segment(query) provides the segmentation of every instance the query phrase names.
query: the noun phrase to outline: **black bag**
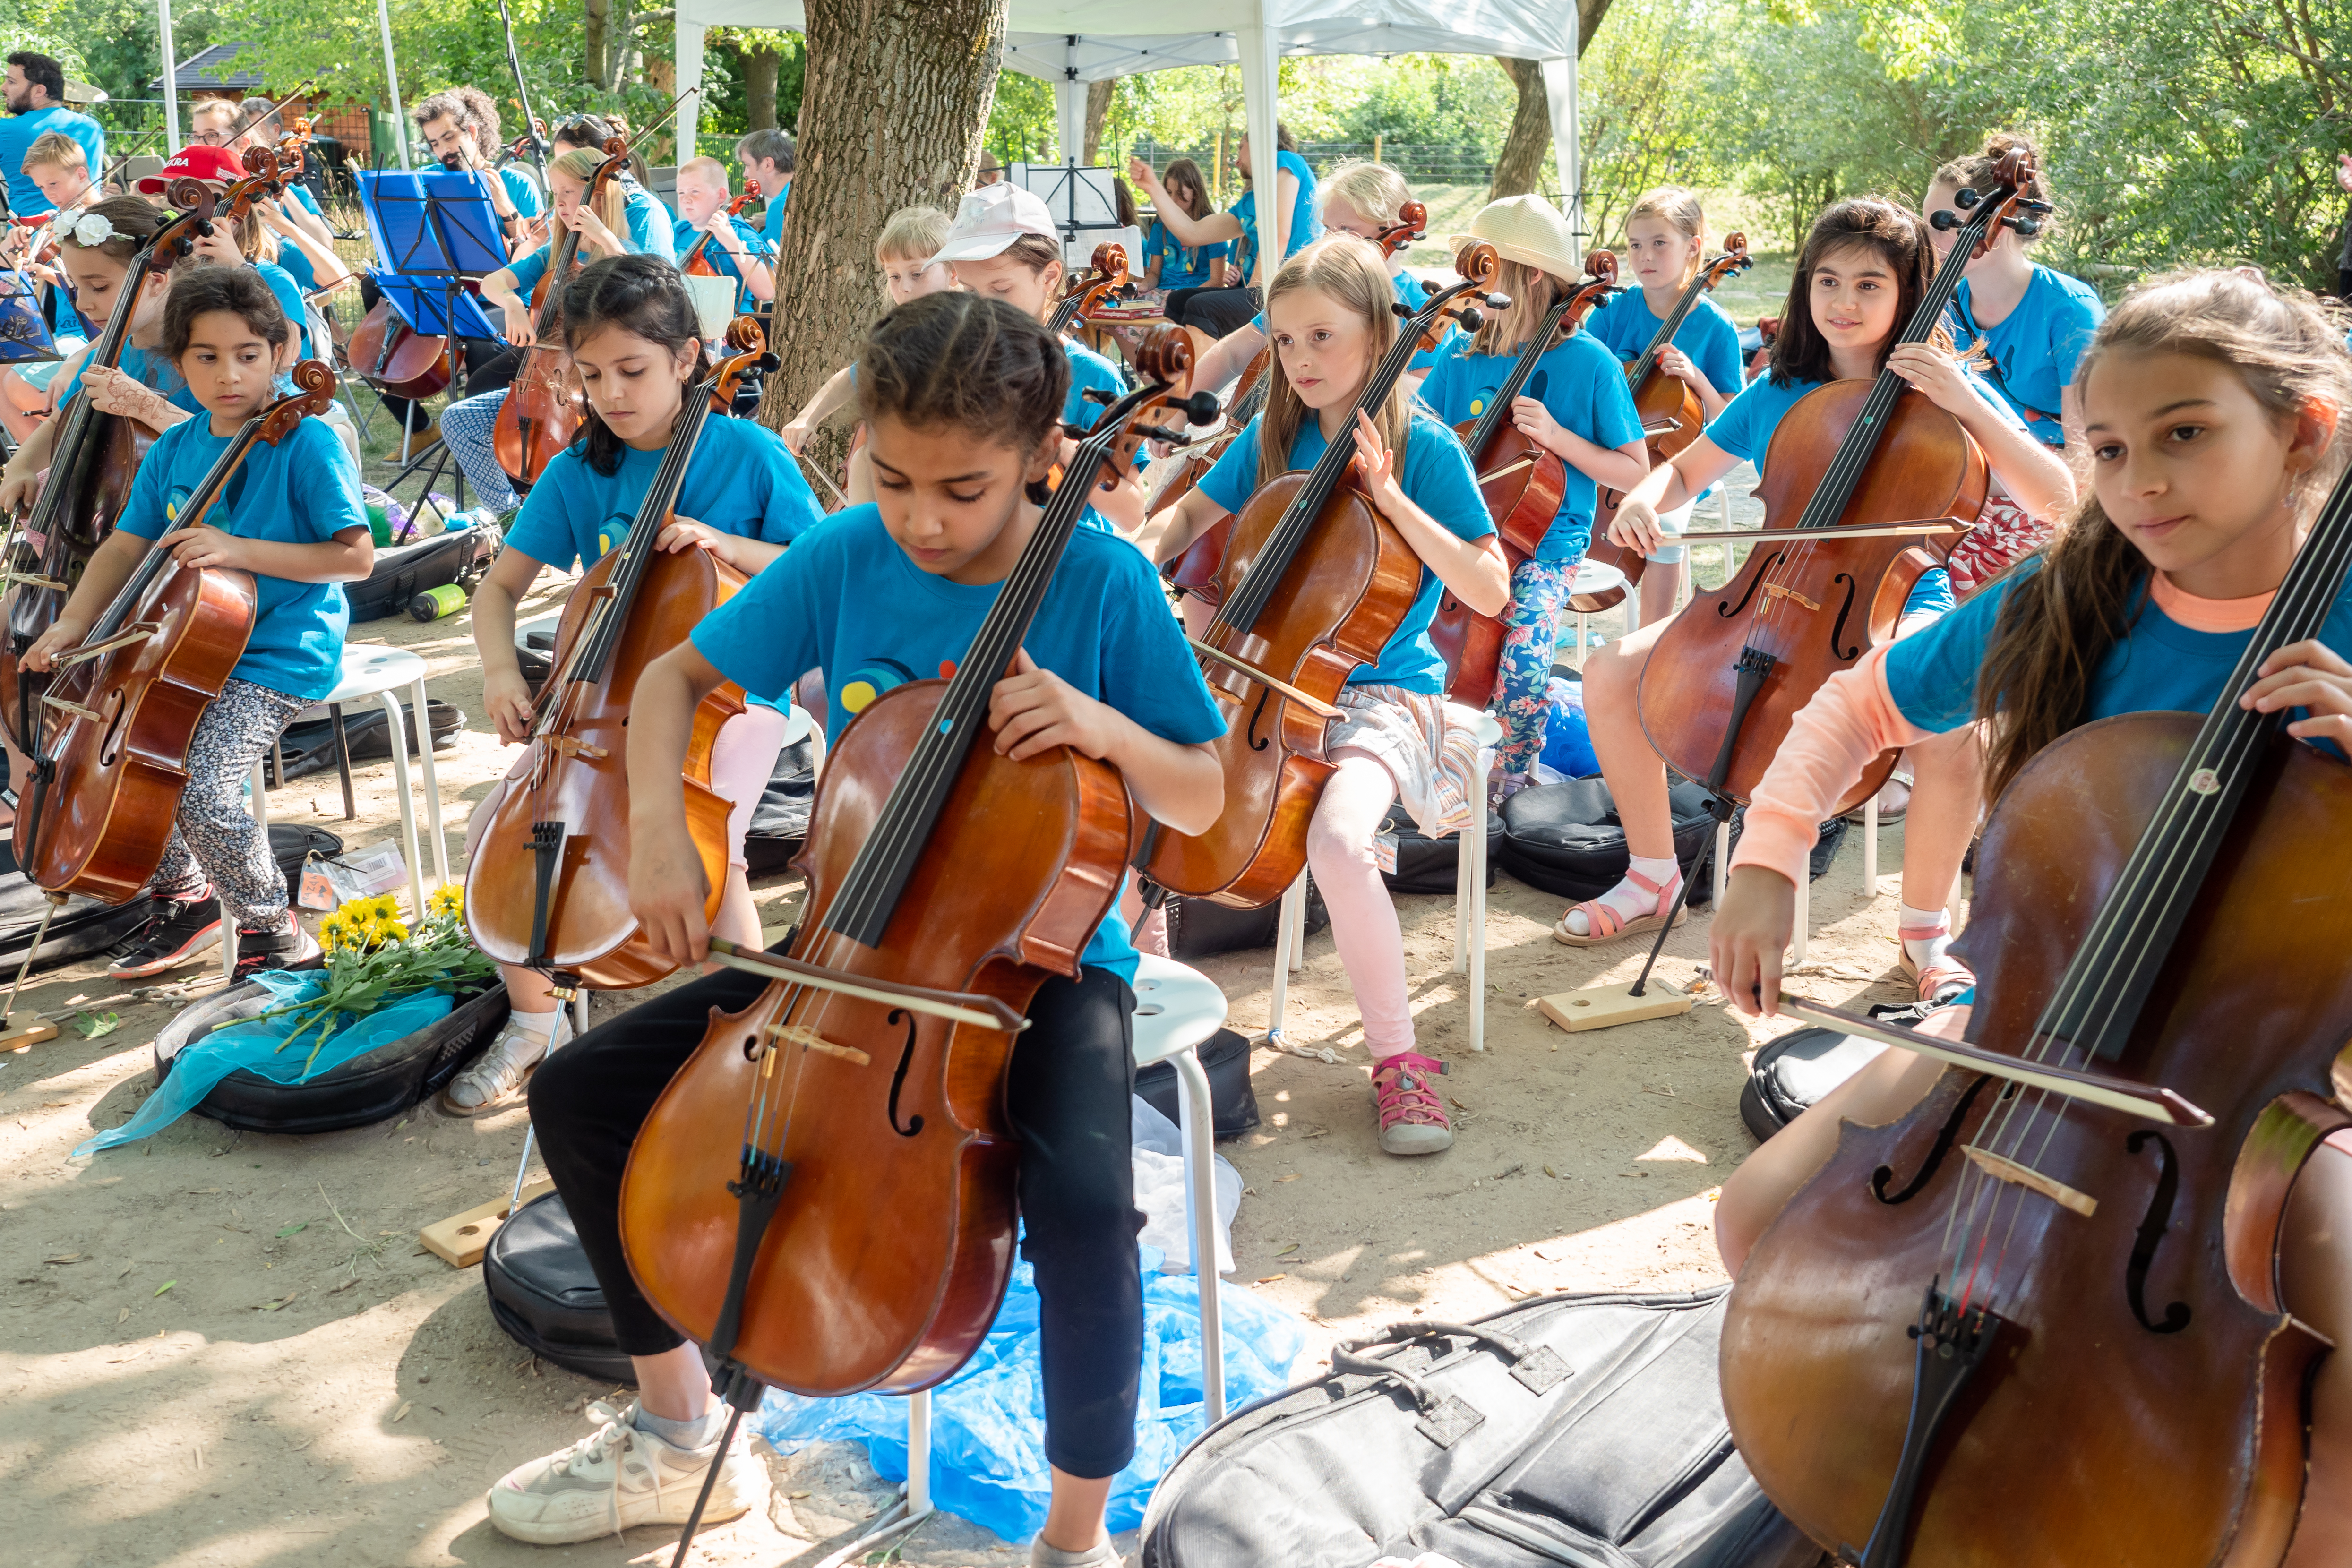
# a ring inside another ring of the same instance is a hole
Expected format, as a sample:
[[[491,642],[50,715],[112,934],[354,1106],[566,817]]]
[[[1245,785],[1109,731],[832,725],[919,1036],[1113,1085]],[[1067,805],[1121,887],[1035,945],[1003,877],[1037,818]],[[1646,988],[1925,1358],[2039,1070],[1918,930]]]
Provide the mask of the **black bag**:
[[[494,1319],[510,1337],[542,1358],[587,1377],[611,1384],[635,1386],[631,1359],[619,1349],[603,1293],[582,1248],[561,1194],[550,1192],[522,1206],[492,1235],[482,1259],[482,1276]]]
[[[1164,904],[1169,956],[1181,961],[1234,951],[1273,948],[1279,922],[1280,899],[1249,910],[1235,909],[1209,900],[1171,895]],[[1310,873],[1307,886],[1304,930],[1310,936],[1328,926],[1328,911]]]
[[[471,528],[377,548],[369,577],[361,583],[345,585],[352,622],[372,620],[406,612],[410,601],[421,592],[446,584],[476,582],[495,559],[500,546],[499,529],[488,522],[478,522]]]
[[[1335,1350],[1331,1375],[1240,1411],[1197,1439],[1157,1487],[1141,1528],[1144,1568],[1211,1568],[1277,1563],[1286,1568],[1363,1568],[1376,1558],[1434,1552],[1471,1568],[1811,1568],[1823,1555],[1769,1504],[1734,1448],[1720,1402],[1717,1360],[1726,1288],[1695,1293],[1562,1295],[1525,1303],[1471,1326],[1412,1322],[1394,1325],[1361,1356]]]
[[[453,1011],[429,1027],[362,1054],[300,1084],[278,1083],[242,1069],[226,1075],[194,1110],[229,1127],[261,1133],[311,1134],[369,1125],[387,1119],[437,1092],[495,1036],[509,1011],[504,988],[494,981],[488,988],[458,1001]],[[153,1044],[158,1082],[167,1077],[178,1052],[214,1030],[249,1019],[275,1005],[275,998],[258,984],[247,982],[192,1003],[167,1025]]]
[[[1230,1029],[1222,1029],[1197,1051],[1209,1082],[1214,1137],[1232,1138],[1259,1126],[1260,1117],[1250,1078],[1251,1047],[1245,1037]],[[1179,1124],[1181,1090],[1173,1062],[1162,1061],[1137,1071],[1133,1092],[1170,1121]]]
[[[1544,891],[1577,901],[1599,897],[1623,878],[1630,863],[1622,828],[1604,780],[1592,777],[1525,789],[1503,806],[1504,836],[1498,859],[1516,878]],[[1714,822],[1706,789],[1686,779],[1672,779],[1669,798],[1676,856],[1693,880],[1688,904],[1696,908],[1712,902]],[[1849,828],[1841,821],[1823,824],[1811,860],[1811,875],[1815,881],[1826,873]],[[1731,841],[1736,847],[1743,813],[1734,812]]]
[[[1460,834],[1433,839],[1422,835],[1402,805],[1392,807],[1383,824],[1383,831],[1393,834],[1396,841],[1396,871],[1382,873],[1383,882],[1391,894],[1452,894],[1457,890]],[[1497,861],[1505,840],[1504,821],[1497,811],[1487,815],[1486,886],[1490,889],[1495,885]]]
[[[279,743],[285,781],[335,768],[334,725],[331,716],[289,726]],[[389,758],[391,752],[386,716],[381,705],[372,702],[363,707],[346,707],[344,731],[352,764]],[[436,698],[428,698],[427,712],[436,750],[454,745],[456,737],[464,727],[463,711]],[[419,748],[414,705],[403,704],[404,727],[409,757],[417,757]]]

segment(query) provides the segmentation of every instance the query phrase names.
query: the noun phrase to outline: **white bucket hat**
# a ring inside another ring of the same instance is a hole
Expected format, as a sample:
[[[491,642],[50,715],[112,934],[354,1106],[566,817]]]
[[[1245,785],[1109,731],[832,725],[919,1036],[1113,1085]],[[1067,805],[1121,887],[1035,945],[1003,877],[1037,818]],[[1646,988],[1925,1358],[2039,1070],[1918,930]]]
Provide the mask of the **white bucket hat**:
[[[935,264],[991,258],[1002,254],[1023,236],[1034,235],[1060,246],[1060,234],[1044,200],[1033,193],[1003,181],[971,192],[963,197],[941,249],[931,259]]]
[[[1472,238],[1491,245],[1499,256],[1549,273],[1571,285],[1584,277],[1583,258],[1568,221],[1556,207],[1537,194],[1519,194],[1493,201],[1477,214],[1467,235],[1456,236],[1456,244]]]

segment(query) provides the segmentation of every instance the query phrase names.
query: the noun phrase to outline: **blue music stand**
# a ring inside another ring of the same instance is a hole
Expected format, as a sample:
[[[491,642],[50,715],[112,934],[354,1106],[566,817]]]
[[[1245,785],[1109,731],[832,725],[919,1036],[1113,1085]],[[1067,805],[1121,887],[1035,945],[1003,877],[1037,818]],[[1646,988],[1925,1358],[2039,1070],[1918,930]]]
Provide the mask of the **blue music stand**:
[[[0,365],[58,361],[61,357],[30,278],[19,272],[0,269]]]
[[[433,171],[368,171],[359,173],[361,201],[371,239],[386,266],[373,272],[377,286],[404,324],[418,334],[503,341],[503,333],[464,285],[508,266],[501,224],[489,199],[471,172]]]
[[[382,296],[411,330],[422,336],[449,336],[496,340],[503,337],[499,327],[483,309],[478,297],[461,288],[453,289],[440,279],[377,273],[374,279]]]

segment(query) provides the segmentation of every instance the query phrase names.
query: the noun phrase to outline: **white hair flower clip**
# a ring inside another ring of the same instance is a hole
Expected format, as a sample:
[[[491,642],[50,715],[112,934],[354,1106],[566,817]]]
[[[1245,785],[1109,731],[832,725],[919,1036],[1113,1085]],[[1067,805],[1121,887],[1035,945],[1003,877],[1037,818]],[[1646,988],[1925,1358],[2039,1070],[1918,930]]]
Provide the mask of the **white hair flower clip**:
[[[118,236],[118,232],[105,214],[90,211],[76,220],[71,228],[71,236],[80,247],[92,248]]]

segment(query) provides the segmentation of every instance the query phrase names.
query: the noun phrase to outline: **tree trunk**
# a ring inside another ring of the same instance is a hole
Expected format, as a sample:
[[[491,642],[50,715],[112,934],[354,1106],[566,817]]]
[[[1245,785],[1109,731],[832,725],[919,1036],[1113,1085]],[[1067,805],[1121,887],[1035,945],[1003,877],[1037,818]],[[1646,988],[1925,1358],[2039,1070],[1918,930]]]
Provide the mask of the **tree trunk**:
[[[611,0],[583,0],[583,77],[587,82],[601,85],[606,80],[609,68],[609,42],[607,27]]]
[[[748,130],[770,130],[777,128],[777,99],[781,52],[775,46],[742,45],[740,51],[746,94]]]
[[[610,8],[607,23],[608,32],[606,45],[608,76],[601,82],[607,92],[618,93],[630,71],[635,35],[630,0],[605,0]]]
[[[778,286],[773,341],[782,367],[769,378],[759,418],[779,427],[839,368],[853,361],[866,328],[878,312],[872,247],[887,217],[904,207],[923,204],[953,211],[974,175],[1002,60],[1009,0],[806,0],[804,88],[799,115],[799,170],[775,267]],[[837,424],[811,444],[810,457],[829,471],[846,447],[847,425]]]
[[[1489,199],[1538,192],[1545,156],[1551,149],[1550,108],[1539,62],[1502,57],[1498,62],[1511,78],[1517,91],[1517,106],[1494,170]],[[1609,11],[1612,0],[1578,0],[1579,23],[1578,53],[1580,59]]]
[[[1114,78],[1088,82],[1085,110],[1082,165],[1092,166],[1097,163],[1116,84]]]

